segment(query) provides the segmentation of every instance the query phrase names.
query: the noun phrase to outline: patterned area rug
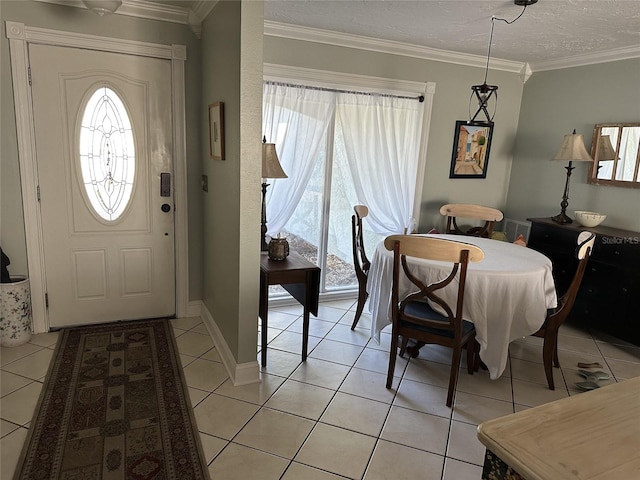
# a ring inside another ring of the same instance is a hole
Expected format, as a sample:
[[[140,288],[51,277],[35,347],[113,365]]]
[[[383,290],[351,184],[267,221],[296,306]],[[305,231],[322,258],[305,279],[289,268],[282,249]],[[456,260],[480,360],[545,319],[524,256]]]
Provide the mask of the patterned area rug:
[[[168,320],[145,320],[67,329],[61,332],[55,352],[18,466],[15,479],[106,480],[130,479],[134,480],[209,479],[203,457],[171,326]]]

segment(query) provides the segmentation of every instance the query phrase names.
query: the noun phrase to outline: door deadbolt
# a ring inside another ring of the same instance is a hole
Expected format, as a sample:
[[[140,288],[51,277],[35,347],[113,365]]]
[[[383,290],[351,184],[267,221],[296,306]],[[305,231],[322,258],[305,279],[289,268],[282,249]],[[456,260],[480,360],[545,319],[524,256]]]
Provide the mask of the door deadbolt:
[[[161,173],[160,178],[160,197],[167,197],[171,196],[171,173]]]

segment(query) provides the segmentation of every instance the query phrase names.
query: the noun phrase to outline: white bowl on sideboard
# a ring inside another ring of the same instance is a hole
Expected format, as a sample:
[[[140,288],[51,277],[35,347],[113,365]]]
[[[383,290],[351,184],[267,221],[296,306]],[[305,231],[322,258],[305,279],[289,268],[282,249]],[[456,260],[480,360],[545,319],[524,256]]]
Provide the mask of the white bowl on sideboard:
[[[594,212],[584,211],[574,211],[576,221],[581,225],[585,227],[593,227],[597,226],[601,223],[606,219],[607,215]]]

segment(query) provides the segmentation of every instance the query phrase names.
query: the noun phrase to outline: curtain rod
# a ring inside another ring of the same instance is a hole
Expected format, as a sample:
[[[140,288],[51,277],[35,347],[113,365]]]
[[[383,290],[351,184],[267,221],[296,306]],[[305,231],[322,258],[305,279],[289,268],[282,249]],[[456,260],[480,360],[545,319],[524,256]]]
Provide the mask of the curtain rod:
[[[397,98],[402,99],[415,99],[422,103],[425,99],[424,95],[420,95],[416,97],[412,96],[406,96],[390,94],[387,94],[372,92],[355,91],[325,87],[321,87],[298,84],[291,83],[266,80],[265,83],[287,86],[298,87],[314,90],[320,91],[324,91],[340,93],[348,93],[366,95],[375,95],[385,97]]]

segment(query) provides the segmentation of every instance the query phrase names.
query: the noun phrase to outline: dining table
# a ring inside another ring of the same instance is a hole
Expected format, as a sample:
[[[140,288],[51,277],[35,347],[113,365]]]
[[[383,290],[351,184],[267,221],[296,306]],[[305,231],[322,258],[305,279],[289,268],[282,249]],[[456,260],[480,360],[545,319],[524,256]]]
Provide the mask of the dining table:
[[[462,318],[474,323],[480,350],[480,358],[487,368],[492,379],[498,379],[507,365],[509,344],[514,340],[528,336],[537,331],[545,321],[547,310],[557,307],[557,298],[551,260],[539,252],[517,244],[493,239],[460,235],[440,234],[424,234],[428,236],[472,244],[482,249],[485,255],[482,261],[468,263]],[[381,331],[391,323],[391,292],[393,281],[393,251],[385,249],[384,242],[380,242],[373,253],[367,283],[367,291],[369,295],[369,310],[371,314],[371,337],[379,343]],[[413,273],[420,276],[428,284],[444,279],[451,271],[451,263],[407,257],[407,261]],[[452,283],[440,292],[446,303],[455,305],[457,286]],[[400,277],[399,294],[401,298],[416,290],[407,279]]]

